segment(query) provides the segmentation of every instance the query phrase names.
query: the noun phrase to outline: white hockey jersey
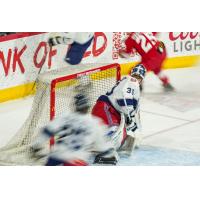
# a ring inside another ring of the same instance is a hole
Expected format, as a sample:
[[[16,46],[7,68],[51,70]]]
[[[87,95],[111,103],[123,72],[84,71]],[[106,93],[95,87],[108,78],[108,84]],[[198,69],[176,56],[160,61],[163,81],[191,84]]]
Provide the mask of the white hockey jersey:
[[[63,32],[58,34],[63,37],[63,40],[65,44],[73,44],[71,43],[75,42],[79,44],[84,44],[86,43],[94,37],[94,32]]]
[[[82,160],[88,162],[93,152],[103,152],[109,150],[112,146],[108,139],[106,135],[108,131],[108,127],[102,123],[99,119],[94,117],[94,116],[75,113],[70,113],[62,116],[56,119],[51,122],[41,130],[41,134],[38,141],[35,145],[40,145],[37,143],[43,143],[48,140],[52,137],[54,137],[56,141],[51,150],[46,156],[49,157],[67,162],[75,160]]]
[[[68,31],[68,34],[72,34],[73,35],[72,37],[74,41],[80,44],[84,44],[88,42],[90,40],[92,40],[90,39],[94,36],[94,32],[75,32],[69,33]]]
[[[117,111],[119,111],[119,112],[129,116],[133,116],[135,112],[137,112],[139,101],[140,94],[139,83],[137,79],[130,76],[125,76],[122,80],[117,83],[111,90],[111,91],[106,93],[110,101]]]

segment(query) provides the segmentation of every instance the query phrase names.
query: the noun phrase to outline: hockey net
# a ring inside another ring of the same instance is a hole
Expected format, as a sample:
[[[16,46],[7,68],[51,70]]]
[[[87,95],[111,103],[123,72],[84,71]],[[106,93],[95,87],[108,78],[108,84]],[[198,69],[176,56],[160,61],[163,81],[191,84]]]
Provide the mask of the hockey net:
[[[25,122],[20,129],[7,145],[0,149],[0,165],[42,165],[47,161],[43,160],[38,161],[31,159],[30,154],[30,144],[35,140],[37,136],[40,132],[41,127],[45,126],[48,122],[54,118],[59,116],[66,112],[74,112],[74,107],[73,100],[76,90],[77,85],[91,83],[91,85],[87,87],[87,92],[91,100],[91,108],[95,103],[98,97],[108,91],[120,78],[120,65],[116,63],[117,64],[81,64],[77,66],[69,66],[69,67],[51,71],[41,74],[37,80],[37,87],[36,94],[34,98],[32,107],[29,116]],[[49,142],[44,147],[45,151],[49,151]]]

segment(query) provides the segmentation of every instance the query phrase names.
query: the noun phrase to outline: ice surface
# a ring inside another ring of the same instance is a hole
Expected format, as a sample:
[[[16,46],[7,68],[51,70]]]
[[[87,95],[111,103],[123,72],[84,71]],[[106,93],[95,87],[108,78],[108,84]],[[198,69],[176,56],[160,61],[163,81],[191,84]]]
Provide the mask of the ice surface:
[[[193,67],[189,68],[166,70],[165,72],[170,78],[171,82],[177,90],[172,93],[165,93],[162,89],[161,84],[153,74],[149,73],[146,78],[144,86],[144,92],[142,95],[141,110],[142,130],[143,140],[140,148],[134,151],[132,155],[128,158],[121,158],[119,165],[196,165],[200,165],[200,67]],[[23,123],[28,115],[31,108],[32,101],[32,97],[28,97],[22,99],[0,104],[0,119],[1,123],[0,130],[0,147],[3,147],[17,131]]]

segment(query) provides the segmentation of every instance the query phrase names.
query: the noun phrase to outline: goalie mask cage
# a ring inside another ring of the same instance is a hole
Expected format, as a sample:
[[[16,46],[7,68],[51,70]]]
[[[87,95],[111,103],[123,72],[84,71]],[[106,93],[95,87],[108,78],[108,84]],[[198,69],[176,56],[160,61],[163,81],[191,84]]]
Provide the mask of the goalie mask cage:
[[[37,136],[40,132],[41,127],[45,126],[51,120],[55,117],[59,116],[66,112],[74,111],[74,102],[73,100],[74,96],[77,92],[77,85],[86,85],[86,90],[88,95],[90,99],[91,108],[95,103],[97,99],[100,95],[104,94],[113,87],[116,82],[120,79],[120,65],[116,63],[114,64],[101,64],[80,64],[76,66],[68,66],[68,67],[43,73],[38,77],[37,82],[37,88],[30,113],[27,119],[24,123],[20,129],[10,141],[8,144],[0,149],[0,165],[43,165],[46,161],[45,159],[35,160],[31,159],[30,155],[31,151],[30,148],[30,144],[35,140]],[[49,143],[44,145],[44,151],[50,151]]]

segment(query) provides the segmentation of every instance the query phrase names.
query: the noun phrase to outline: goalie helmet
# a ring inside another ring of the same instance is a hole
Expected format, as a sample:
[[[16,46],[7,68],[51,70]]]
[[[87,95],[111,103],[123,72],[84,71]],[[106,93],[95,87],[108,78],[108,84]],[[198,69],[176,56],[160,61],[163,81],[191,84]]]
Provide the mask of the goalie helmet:
[[[142,78],[142,81],[144,79],[146,72],[146,68],[141,64],[139,64],[135,66],[131,71],[130,75],[133,77],[135,75],[136,75]]]

